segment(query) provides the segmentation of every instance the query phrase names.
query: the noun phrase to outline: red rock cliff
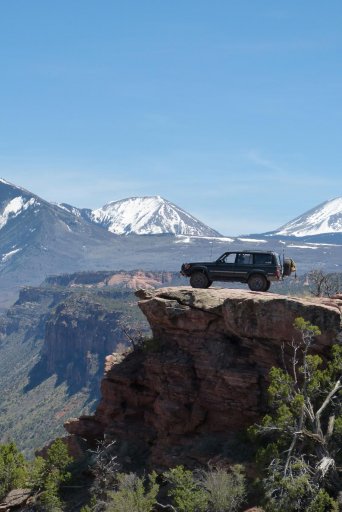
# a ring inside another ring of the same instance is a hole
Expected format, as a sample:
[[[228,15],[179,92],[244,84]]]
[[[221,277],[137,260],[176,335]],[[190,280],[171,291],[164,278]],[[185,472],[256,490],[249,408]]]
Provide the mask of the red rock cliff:
[[[184,287],[155,290],[142,290],[136,293],[140,299],[139,305],[150,323],[153,333],[153,341],[143,350],[133,351],[121,363],[110,366],[102,382],[102,398],[94,416],[69,421],[65,426],[68,432],[91,440],[105,435],[119,440],[126,456],[154,466],[170,466],[180,463],[190,464],[199,461],[203,462],[218,456],[233,458],[237,456],[236,434],[259,418],[265,409],[268,371],[272,365],[281,365],[281,344],[289,345],[297,334],[292,326],[295,318],[301,316],[320,327],[323,334],[317,339],[314,350],[322,352],[333,342],[341,338],[342,299],[305,300],[266,293],[221,289],[200,290]]]

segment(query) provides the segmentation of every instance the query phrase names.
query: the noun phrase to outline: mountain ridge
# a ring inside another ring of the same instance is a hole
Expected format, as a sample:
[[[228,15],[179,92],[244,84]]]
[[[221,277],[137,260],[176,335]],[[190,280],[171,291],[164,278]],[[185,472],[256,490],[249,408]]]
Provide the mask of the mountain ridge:
[[[134,232],[129,236],[119,236],[99,223],[91,221],[91,209],[79,209],[70,205],[50,203],[36,195],[1,178],[0,183],[0,290],[0,309],[5,309],[13,302],[21,286],[29,285],[38,285],[48,275],[90,270],[125,269],[141,268],[148,270],[174,269],[179,267],[180,263],[171,262],[169,256],[167,266],[158,260],[158,246],[163,246],[167,250],[168,240],[159,240],[158,235],[149,235],[151,240],[142,240]]]
[[[88,217],[91,221],[101,225],[113,233],[120,235],[136,234],[140,235],[153,234],[189,235],[194,236],[222,236],[220,233],[206,225],[180,207],[158,195],[156,196],[135,196],[116,201],[112,201],[106,204],[101,208],[93,210],[83,210],[82,215]]]
[[[222,237],[217,232],[197,221],[189,227],[194,230],[203,225],[211,231],[205,235],[160,233],[140,235],[133,229],[124,235],[119,235],[108,230],[108,226],[90,220],[93,210],[85,208],[81,209],[67,204],[53,204],[26,190],[1,179],[0,184],[0,218],[2,222],[0,229],[0,311],[6,309],[13,303],[21,286],[37,285],[50,275],[84,271],[141,269],[147,271],[179,271],[181,264],[187,261],[209,261],[217,258],[226,250],[269,249],[283,254],[284,250],[296,261],[298,270],[301,274],[319,266],[326,271],[337,272],[341,267],[340,253],[342,241],[342,233],[331,233],[302,238],[270,233],[237,237]],[[174,205],[157,196],[149,196],[153,204],[165,208]],[[171,226],[176,227],[184,211],[180,209],[170,219]],[[140,227],[148,224],[156,211],[151,208],[146,217],[142,216]],[[111,222],[112,218],[109,214],[106,222]],[[186,218],[194,218],[185,212]],[[159,223],[159,231],[163,229]],[[107,203],[112,205],[118,202]],[[165,220],[164,214],[161,221]]]
[[[323,202],[300,215],[273,231],[268,232],[263,234],[270,236],[276,235],[279,236],[291,236],[299,238],[325,235],[342,234],[342,197],[340,196],[333,199]]]

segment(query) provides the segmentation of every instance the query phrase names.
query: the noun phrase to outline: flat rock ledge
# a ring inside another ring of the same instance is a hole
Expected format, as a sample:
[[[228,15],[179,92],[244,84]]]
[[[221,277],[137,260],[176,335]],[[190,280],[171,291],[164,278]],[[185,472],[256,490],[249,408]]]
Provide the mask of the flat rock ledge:
[[[325,354],[332,343],[342,341],[341,315],[342,311],[342,296],[332,299],[304,299],[268,293],[212,288],[206,290],[187,287],[173,287],[154,290],[139,290],[136,294],[139,299],[139,306],[149,321],[153,334],[153,341],[146,344],[146,348],[132,352],[123,361],[107,365],[107,371],[101,385],[102,398],[94,415],[68,421],[64,427],[71,435],[84,437],[90,442],[101,438],[116,439],[126,463],[151,467],[169,467],[178,464],[194,465],[222,459],[239,462],[243,456],[243,449],[238,442],[239,433],[260,418],[266,411],[268,374],[271,367],[282,365],[281,346],[285,346],[285,354],[290,352],[291,342],[299,335],[293,327],[295,318],[300,316],[318,326],[323,333],[315,341],[313,351]]]

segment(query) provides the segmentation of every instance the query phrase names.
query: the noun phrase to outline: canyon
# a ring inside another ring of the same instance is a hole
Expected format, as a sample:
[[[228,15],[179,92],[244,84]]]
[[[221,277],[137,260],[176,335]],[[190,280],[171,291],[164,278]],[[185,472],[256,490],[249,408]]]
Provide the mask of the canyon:
[[[118,272],[112,271],[92,271],[48,277],[39,287],[22,287],[18,300],[0,318],[0,443],[12,438],[28,456],[63,432],[63,423],[68,417],[93,412],[100,395],[100,384],[103,377],[105,358],[110,352],[121,350],[130,343],[124,331],[137,329],[141,332],[148,333],[149,329],[147,322],[137,307],[134,292],[138,287],[159,287],[177,283],[178,278],[173,273],[133,271]]]

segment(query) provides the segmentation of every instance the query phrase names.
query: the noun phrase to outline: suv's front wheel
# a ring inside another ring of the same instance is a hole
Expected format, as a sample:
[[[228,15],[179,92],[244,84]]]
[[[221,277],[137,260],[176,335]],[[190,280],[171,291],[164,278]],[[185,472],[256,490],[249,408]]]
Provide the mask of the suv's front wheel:
[[[269,283],[265,276],[261,274],[253,274],[249,277],[248,281],[248,285],[251,291],[267,291],[269,288]]]
[[[190,277],[190,285],[194,288],[208,288],[211,284],[211,283],[206,275],[202,272],[194,272]]]

